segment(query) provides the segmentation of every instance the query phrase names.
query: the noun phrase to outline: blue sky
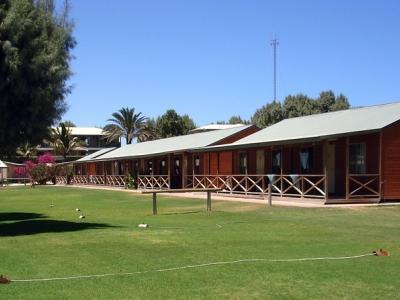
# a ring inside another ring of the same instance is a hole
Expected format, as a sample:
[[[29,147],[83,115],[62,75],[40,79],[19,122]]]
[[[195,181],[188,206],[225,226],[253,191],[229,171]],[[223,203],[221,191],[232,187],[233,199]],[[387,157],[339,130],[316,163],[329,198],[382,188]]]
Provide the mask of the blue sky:
[[[74,90],[67,98],[69,109],[63,119],[73,120],[79,126],[104,126],[111,113],[125,106],[134,107],[146,116],[155,117],[170,108],[190,115],[198,125],[227,119],[234,114],[249,119],[256,109],[273,99],[273,64],[270,40],[276,35],[280,41],[278,49],[278,79],[277,99],[282,100],[289,94],[304,93],[315,98],[320,91],[330,89],[337,93],[344,93],[354,106],[400,101],[400,1],[323,1],[187,0],[142,0],[88,1],[72,0],[72,17],[77,25],[74,34],[78,43],[74,51],[75,58],[72,64],[74,75],[70,80]]]

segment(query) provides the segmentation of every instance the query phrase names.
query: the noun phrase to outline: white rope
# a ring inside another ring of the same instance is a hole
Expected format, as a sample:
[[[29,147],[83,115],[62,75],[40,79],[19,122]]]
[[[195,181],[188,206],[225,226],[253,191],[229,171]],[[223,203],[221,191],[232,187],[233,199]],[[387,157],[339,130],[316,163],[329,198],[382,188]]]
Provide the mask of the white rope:
[[[142,271],[131,272],[113,273],[100,274],[92,275],[82,275],[66,277],[43,278],[31,279],[14,279],[10,282],[34,282],[53,281],[64,280],[81,279],[92,278],[105,277],[118,276],[137,275],[150,273],[165,272],[175,271],[179,270],[212,266],[225,265],[235,264],[239,263],[258,262],[286,262],[309,261],[332,260],[341,260],[354,259],[361,258],[369,256],[374,256],[374,253],[364,254],[351,256],[329,257],[316,257],[301,258],[279,259],[258,258],[248,259],[244,259],[229,261],[223,261],[184,266]]]

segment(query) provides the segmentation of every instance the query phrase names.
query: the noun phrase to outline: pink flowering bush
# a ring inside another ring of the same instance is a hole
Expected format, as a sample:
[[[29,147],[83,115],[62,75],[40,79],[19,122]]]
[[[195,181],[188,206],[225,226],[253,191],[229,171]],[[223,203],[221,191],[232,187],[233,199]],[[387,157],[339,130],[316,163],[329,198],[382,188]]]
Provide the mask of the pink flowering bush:
[[[53,165],[55,161],[54,156],[50,153],[44,153],[43,155],[39,156],[37,160],[37,164],[31,161],[25,162],[25,168],[31,179],[32,183],[45,184],[49,181],[55,183],[56,169]]]
[[[47,152],[38,157],[38,164],[53,164],[55,161],[54,157],[51,153]]]

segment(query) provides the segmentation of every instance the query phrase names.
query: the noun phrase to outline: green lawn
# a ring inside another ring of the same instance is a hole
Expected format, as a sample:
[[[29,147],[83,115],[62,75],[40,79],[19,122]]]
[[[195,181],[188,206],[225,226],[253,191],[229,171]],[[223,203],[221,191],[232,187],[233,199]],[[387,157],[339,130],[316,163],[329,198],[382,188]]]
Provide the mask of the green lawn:
[[[179,199],[159,196],[159,216],[151,216],[151,196],[136,195],[122,192],[102,191],[55,187],[38,187],[34,188],[0,188],[0,274],[5,274],[12,279],[41,278],[110,273],[143,271],[220,261],[254,258],[272,258],[270,259],[355,255],[369,252],[381,247],[392,252],[390,257],[368,257],[352,260],[285,262],[253,262],[124,276],[44,282],[17,282],[0,286],[0,299],[41,299],[45,298],[72,299],[116,299],[127,298],[154,299],[223,298],[238,299],[261,298],[373,298],[400,298],[400,207],[384,207],[309,209],[274,207],[246,203],[214,202],[212,214],[205,211],[205,200]],[[83,223],[74,208],[80,208],[87,216]],[[151,229],[141,229],[136,226],[142,222],[150,223]]]

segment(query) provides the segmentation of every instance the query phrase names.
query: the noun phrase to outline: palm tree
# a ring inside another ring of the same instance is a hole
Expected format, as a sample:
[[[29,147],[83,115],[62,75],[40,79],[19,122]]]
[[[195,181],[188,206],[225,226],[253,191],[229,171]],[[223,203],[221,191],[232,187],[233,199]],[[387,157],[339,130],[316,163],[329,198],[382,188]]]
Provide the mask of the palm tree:
[[[126,107],[127,108],[121,108],[119,111],[112,114],[112,118],[107,120],[112,123],[107,125],[103,128],[106,138],[108,142],[118,140],[122,137],[124,137],[126,141],[126,144],[131,144],[136,137],[137,141],[152,139],[150,138],[153,134],[152,129],[147,124],[147,117],[142,116],[141,112],[135,114],[135,109]]]
[[[80,138],[76,137],[72,137],[71,133],[71,129],[64,124],[65,123],[60,123],[58,127],[54,128],[52,128],[52,135],[51,139],[52,143],[55,148],[56,152],[61,154],[63,157],[65,162],[67,155],[69,155],[71,151],[80,146],[84,146],[86,144],[82,141],[78,139]]]
[[[16,149],[16,153],[17,155],[27,159],[30,159],[31,157],[36,155],[37,151],[37,146],[34,146],[29,143],[30,142],[26,142]]]

